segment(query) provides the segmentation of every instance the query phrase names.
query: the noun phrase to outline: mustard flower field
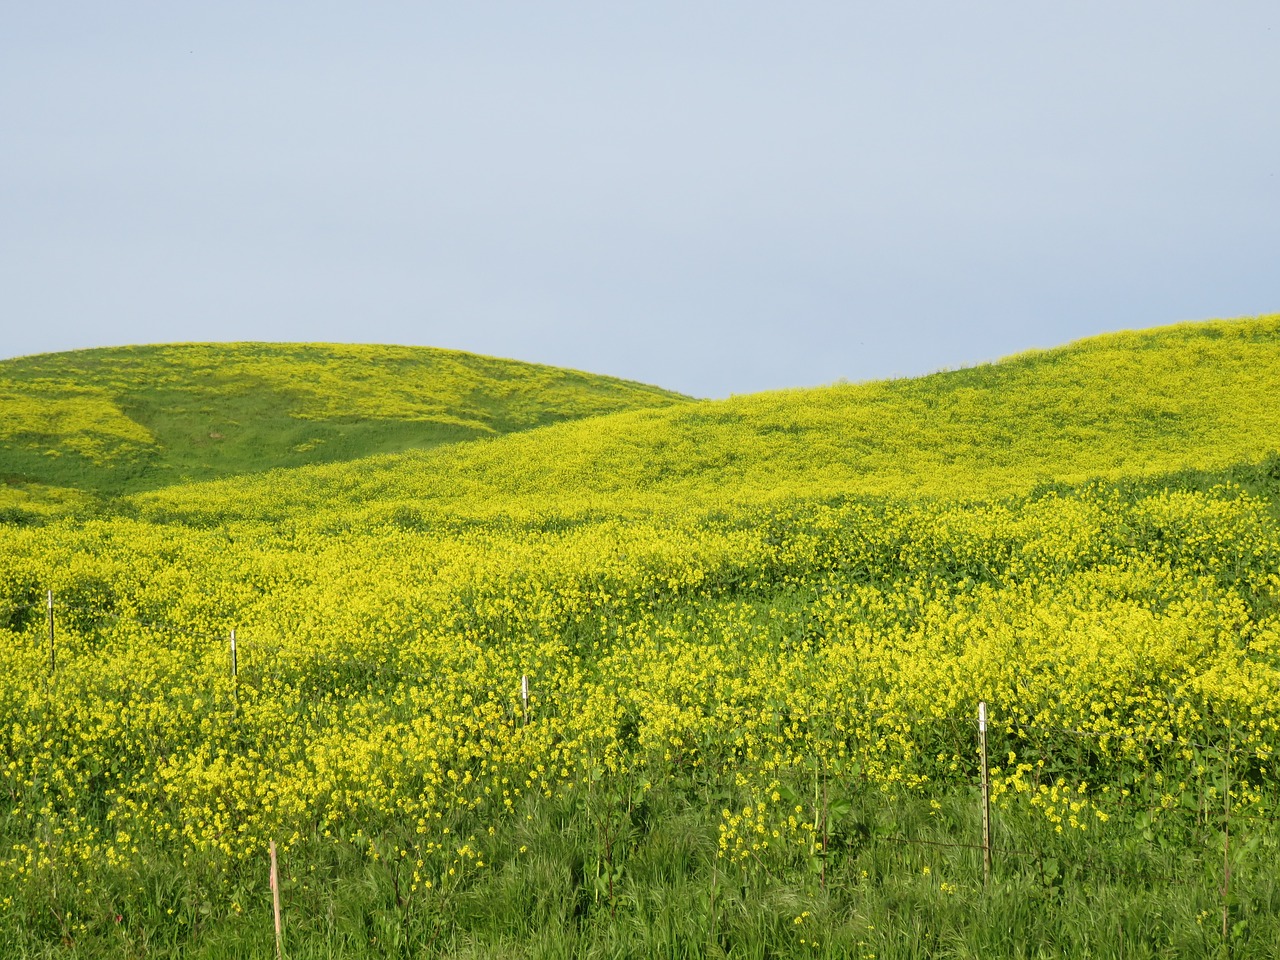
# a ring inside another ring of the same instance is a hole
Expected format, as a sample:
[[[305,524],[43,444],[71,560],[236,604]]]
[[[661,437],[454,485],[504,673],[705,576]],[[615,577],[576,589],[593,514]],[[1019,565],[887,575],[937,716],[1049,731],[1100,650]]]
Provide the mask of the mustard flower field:
[[[284,956],[1261,957],[1280,955],[1280,483],[1279,320],[1265,318],[1122,336],[918,381],[750,397],[589,419],[430,451],[169,487],[42,519],[26,513],[0,525],[0,936],[7,957],[275,957],[269,849],[278,850]],[[983,834],[980,703],[984,704],[991,836]]]

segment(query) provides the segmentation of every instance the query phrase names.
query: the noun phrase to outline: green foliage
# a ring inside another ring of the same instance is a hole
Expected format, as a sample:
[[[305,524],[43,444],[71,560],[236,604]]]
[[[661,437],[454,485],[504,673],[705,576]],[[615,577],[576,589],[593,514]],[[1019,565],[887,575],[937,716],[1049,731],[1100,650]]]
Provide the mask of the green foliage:
[[[347,460],[376,453],[425,448],[622,410],[676,403],[687,399],[649,386],[573,371],[429,348],[307,344],[251,344],[235,343],[99,349],[0,361],[0,461],[7,487],[40,495],[40,484],[106,495],[276,467]]]
[[[396,511],[407,511],[423,523],[514,517],[526,522],[566,522],[603,516],[646,516],[735,510],[798,498],[862,497],[984,499],[1025,493],[1054,483],[1072,485],[1096,479],[1128,480],[1193,469],[1214,471],[1276,453],[1280,426],[1280,316],[1253,320],[1179,326],[1142,333],[1099,337],[1060,349],[919,379],[755,395],[591,418],[480,443],[202,485],[173,487],[134,499],[143,516],[212,524],[236,518],[277,519],[324,526],[378,522]]]
[[[272,956],[266,843],[281,847],[287,956],[1086,957],[1274,957],[1280,950],[1280,887],[1275,878],[1280,798],[1280,492],[1275,449],[1280,318],[1118,335],[916,381],[799,391],[613,414],[536,428],[537,411],[503,421],[521,432],[422,451],[137,493],[100,514],[70,493],[51,515],[37,498],[11,497],[0,533],[0,943],[15,957]],[[334,394],[355,375],[343,364],[300,405],[331,425],[358,407],[445,419],[428,402],[375,385]],[[138,424],[134,410],[102,383],[62,395],[99,439],[63,456],[128,460],[134,439],[103,397]],[[982,886],[974,706],[988,703],[996,863],[991,887]],[[58,597],[56,672],[49,674],[44,590]],[[482,423],[473,404],[455,392],[451,430]]]

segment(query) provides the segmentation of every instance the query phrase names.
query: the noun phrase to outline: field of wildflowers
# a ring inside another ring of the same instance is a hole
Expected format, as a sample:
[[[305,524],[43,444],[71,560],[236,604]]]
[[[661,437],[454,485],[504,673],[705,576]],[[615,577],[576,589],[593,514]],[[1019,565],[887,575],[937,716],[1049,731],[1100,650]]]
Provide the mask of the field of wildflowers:
[[[109,513],[0,526],[0,937],[12,956],[273,956],[266,848],[281,851],[287,956],[1280,956],[1280,810],[1280,464],[1266,430],[1280,408],[1261,388],[1280,362],[1279,324],[1266,320],[1120,338],[937,383],[896,386],[899,417],[914,389],[970,444],[933,450],[891,418],[869,438],[878,385],[616,416],[407,457],[172,488],[131,498]],[[1166,371],[1112,406],[1151,407],[1164,389],[1177,416],[1145,434],[1101,401],[1071,399],[1051,370],[1092,363],[1083,391],[1131,349]],[[977,704],[987,703],[995,867],[984,884],[979,820]],[[996,444],[1008,408],[1046,411],[1042,435]],[[1241,375],[1199,386],[1173,354],[1192,345],[1205,367]],[[796,426],[747,460],[768,409]],[[625,449],[572,454],[593,437],[591,422]],[[805,461],[793,439],[836,433]],[[1253,422],[1230,421],[1223,408],[1256,403]],[[530,463],[540,438],[562,456],[556,483],[550,453]],[[1227,399],[1205,410],[1192,391]]]

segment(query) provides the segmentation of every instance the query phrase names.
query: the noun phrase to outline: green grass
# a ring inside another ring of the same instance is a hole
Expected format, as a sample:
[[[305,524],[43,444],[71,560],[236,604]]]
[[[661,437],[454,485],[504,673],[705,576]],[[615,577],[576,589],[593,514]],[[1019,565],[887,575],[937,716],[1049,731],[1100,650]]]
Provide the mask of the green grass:
[[[1280,445],[1280,315],[1108,335],[983,366],[914,379],[761,394],[590,418],[479,443],[165,490],[137,497],[133,504],[145,516],[213,523],[236,519],[289,519],[318,524],[386,519],[419,524],[495,518],[558,522],[600,517],[731,511],[796,498],[856,497],[990,499],[1059,483],[1146,477],[1261,460]]]
[[[1268,958],[1280,956],[1280,788],[1274,763],[1280,666],[1280,399],[1280,317],[1123,333],[926,378],[696,402],[618,381],[425,350],[250,345],[146,348],[35,358],[0,369],[4,462],[64,516],[36,525],[0,522],[0,852],[17,851],[0,883],[0,958],[274,957],[265,838],[281,840],[286,957],[381,957]],[[1036,783],[1089,781],[1100,818],[1064,832],[1011,788],[996,805],[994,882],[983,885],[971,704],[982,696],[1006,722],[992,737],[992,757],[1048,762]],[[739,860],[718,856],[726,814],[759,802],[778,783],[771,826],[798,804],[802,823],[773,847]],[[543,761],[573,770],[506,810],[488,795]],[[57,590],[62,661],[48,679],[42,602],[46,587]],[[523,671],[535,675],[535,723],[521,725],[513,691]],[[1237,791],[1225,878],[1221,788]],[[227,676],[228,627],[241,628],[240,675]],[[830,835],[827,853],[795,841],[809,822]],[[471,790],[449,795],[443,768],[476,774]],[[1096,722],[1122,733],[1110,743],[1075,735]],[[437,884],[413,889],[415,851]],[[410,808],[442,817],[419,835]],[[903,775],[868,772],[879,757]],[[482,855],[453,855],[467,837]]]
[[[1280,954],[1280,881],[1269,867],[1280,840],[1276,829],[1252,830],[1256,856],[1236,859],[1224,937],[1220,832],[1191,825],[1164,826],[1149,840],[1117,828],[1102,843],[1060,836],[1027,816],[995,814],[995,864],[990,885],[983,883],[977,790],[954,790],[929,797],[892,798],[870,789],[844,792],[841,810],[830,817],[831,851],[817,870],[801,859],[766,869],[716,859],[718,791],[709,785],[678,781],[658,785],[641,798],[601,787],[593,818],[566,802],[530,803],[525,816],[502,821],[486,842],[487,866],[446,888],[409,892],[411,869],[395,851],[414,839],[389,826],[371,846],[305,843],[281,861],[284,942],[289,958],[483,957],[488,958],[810,957],[921,960],[925,958],[1269,958]],[[217,860],[160,855],[124,877],[104,873],[78,923],[64,927],[56,909],[31,909],[39,924],[0,927],[11,957],[111,957],[268,958],[274,954],[267,858],[229,874]]]
[[[574,371],[429,348],[305,344],[256,344],[234,343],[112,348],[0,360],[0,474],[12,502],[52,503],[53,489],[104,496],[279,467],[348,460],[373,454],[427,448],[622,410],[678,403],[688,399],[654,387]]]

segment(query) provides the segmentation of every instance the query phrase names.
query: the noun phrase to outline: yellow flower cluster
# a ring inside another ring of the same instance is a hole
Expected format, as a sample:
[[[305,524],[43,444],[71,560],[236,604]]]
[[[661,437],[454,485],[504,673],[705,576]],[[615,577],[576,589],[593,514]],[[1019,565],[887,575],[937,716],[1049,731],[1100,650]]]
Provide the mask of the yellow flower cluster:
[[[545,524],[508,521],[415,529],[399,523],[335,530],[247,522],[200,528],[121,518],[0,530],[0,806],[6,822],[0,867],[33,881],[78,876],[86,865],[125,870],[151,847],[180,848],[233,862],[258,855],[271,838],[286,850],[303,841],[345,844],[405,866],[415,890],[444,887],[490,862],[483,843],[492,824],[554,797],[592,809],[612,784],[678,777],[720,784],[720,852],[742,863],[779,849],[799,858],[824,855],[823,810],[857,785],[896,794],[973,781],[978,700],[991,704],[995,802],[1032,808],[1063,829],[1099,829],[1133,783],[1158,778],[1170,797],[1213,787],[1207,778],[1226,760],[1239,805],[1274,796],[1280,725],[1280,530],[1265,504],[1228,487],[1209,492],[1127,496],[1098,490],[998,504],[799,504],[727,515]],[[56,594],[57,668],[50,676],[44,590]],[[237,630],[237,674],[231,675],[230,631]],[[389,826],[405,832],[387,847]]]
[[[0,378],[0,448],[26,448],[41,456],[55,458],[68,454],[81,457],[96,466],[105,466],[156,449],[156,440],[146,428],[129,418],[120,408],[109,391],[99,387],[79,386],[45,379],[21,382]]]

